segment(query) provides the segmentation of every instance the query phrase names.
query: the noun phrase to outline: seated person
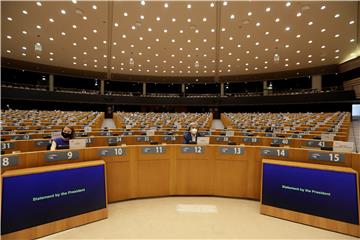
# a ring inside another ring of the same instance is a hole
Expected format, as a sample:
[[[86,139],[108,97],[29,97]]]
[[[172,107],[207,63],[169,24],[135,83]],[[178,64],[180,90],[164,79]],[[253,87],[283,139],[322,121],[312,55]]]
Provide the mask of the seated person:
[[[74,138],[75,134],[74,128],[69,126],[64,126],[61,132],[61,137],[56,138],[52,140],[50,150],[53,151],[59,149],[68,149],[69,147],[69,140]]]
[[[187,132],[184,133],[184,144],[195,143],[197,142],[197,138],[199,135],[198,130],[197,132],[196,124],[194,123],[190,123]]]

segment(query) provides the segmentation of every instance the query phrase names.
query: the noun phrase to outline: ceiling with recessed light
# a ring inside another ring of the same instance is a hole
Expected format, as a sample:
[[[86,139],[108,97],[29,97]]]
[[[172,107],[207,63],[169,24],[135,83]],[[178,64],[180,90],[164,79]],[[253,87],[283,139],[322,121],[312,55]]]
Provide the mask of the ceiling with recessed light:
[[[306,1],[263,1],[259,2],[251,1],[133,1],[72,1],[63,2],[53,1],[26,1],[21,2],[11,1],[1,1],[2,44],[1,53],[4,58],[64,68],[105,73],[109,80],[113,74],[156,76],[212,77],[270,73],[339,64],[360,56],[360,31],[358,15],[360,11],[359,1],[318,2]]]

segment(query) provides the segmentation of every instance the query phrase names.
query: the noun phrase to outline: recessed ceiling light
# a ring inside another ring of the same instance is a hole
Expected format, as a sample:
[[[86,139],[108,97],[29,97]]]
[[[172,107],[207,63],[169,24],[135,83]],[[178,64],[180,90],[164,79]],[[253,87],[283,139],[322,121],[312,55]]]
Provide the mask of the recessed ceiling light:
[[[268,51],[270,49],[266,48],[265,47],[265,51]]]
[[[182,51],[184,49],[180,47],[179,50]]]
[[[338,49],[334,51],[336,52],[337,53],[341,50]]]
[[[53,61],[53,58],[49,58],[50,61]]]
[[[87,55],[87,52],[83,52],[84,55]]]
[[[248,50],[245,52],[248,54],[251,52]]]
[[[252,12],[248,12],[248,16],[251,16],[252,14]]]
[[[37,3],[36,1],[37,6],[42,6],[42,3],[38,1]]]
[[[104,58],[108,57],[106,56],[108,55],[103,55]]]
[[[97,30],[95,29],[94,28],[93,33],[97,33]]]
[[[230,19],[235,19],[235,15],[233,13],[230,17]]]
[[[168,8],[169,4],[168,6],[168,3],[165,3],[164,6],[166,8]]]
[[[334,17],[336,18],[340,17],[340,14],[335,14]]]
[[[187,7],[189,9],[191,9],[191,4],[188,4]]]
[[[54,19],[53,18],[49,18],[49,21],[53,23],[54,21]]]
[[[311,56],[313,55],[308,55],[309,58],[313,57]]]
[[[179,33],[182,34],[183,32],[183,30],[179,30]]]
[[[223,4],[223,6],[227,6],[227,1],[224,1]]]
[[[6,51],[7,53],[11,53],[11,51],[9,50]]]
[[[255,45],[258,46],[259,44],[259,42],[256,42]]]
[[[172,18],[172,22],[175,22],[177,20],[174,18]]]
[[[204,17],[203,20],[203,22],[206,22],[207,20],[208,19]]]
[[[236,46],[239,48],[242,46],[239,44]]]
[[[296,38],[300,38],[301,36],[299,33],[296,37]]]
[[[271,10],[270,6],[269,8],[268,6],[266,9],[266,12],[270,12]]]
[[[150,28],[148,28],[148,31],[151,32],[153,30]]]
[[[285,29],[286,31],[290,31],[290,27],[286,27]]]
[[[13,38],[9,35],[7,35],[8,40],[9,39],[11,39]]]
[[[276,18],[275,21],[275,22],[279,22],[280,20],[280,18]]]
[[[40,59],[40,56],[36,56],[36,58]]]
[[[159,39],[158,38],[154,41],[159,42]]]
[[[258,56],[255,56],[255,59],[258,59]]]
[[[160,21],[160,17],[156,17],[156,21]]]
[[[28,49],[24,46],[21,48],[24,50]]]
[[[285,45],[285,48],[289,48],[289,45]]]
[[[269,35],[269,34],[268,30],[266,33],[265,31],[265,35]]]
[[[166,33],[169,31],[166,29],[164,29],[163,32]]]
[[[215,32],[215,29],[211,29],[211,32]]]
[[[133,30],[137,29],[136,28],[134,25],[130,28]]]
[[[54,38],[50,37],[49,39],[50,41],[54,41]]]
[[[250,38],[251,36],[249,33],[246,37],[246,38]]]
[[[126,17],[129,15],[127,14],[129,13],[125,12],[122,14]]]
[[[92,47],[96,50],[99,48],[96,46]]]
[[[351,39],[350,42],[355,42],[355,39]]]
[[[148,45],[147,49],[151,49],[150,45],[149,47]]]
[[[287,2],[286,5],[286,7],[290,7],[291,6],[291,2]]]
[[[132,48],[134,48],[134,45],[132,44],[129,46]]]
[[[324,10],[326,7],[324,4],[321,8],[321,10]]]
[[[224,28],[222,28],[221,31],[223,31],[223,32],[227,30]]]
[[[338,59],[339,57],[340,56],[335,56],[335,59]]]
[[[59,12],[61,12],[61,14],[65,15],[66,13],[67,12],[63,9]]]
[[[216,5],[212,2],[210,5],[210,7],[214,7]]]
[[[145,5],[145,1],[141,1],[141,5],[144,6]]]
[[[124,34],[123,33],[122,38],[126,38],[126,35]]]
[[[314,24],[313,23],[311,20],[309,23],[308,21],[308,24],[309,26]]]
[[[78,58],[75,56],[73,56],[73,59],[76,60]]]
[[[325,32],[327,30],[324,28],[320,30],[322,31],[320,32]]]
[[[302,15],[301,11],[300,13],[299,11],[296,16],[299,17]]]
[[[288,67],[288,64],[283,65],[286,67]]]
[[[25,10],[23,10],[22,13],[26,15],[29,13]]]
[[[95,10],[98,8],[96,7],[98,6],[94,5],[91,7]]]
[[[77,2],[77,0],[72,0],[72,3],[76,4]]]
[[[309,40],[308,43],[311,44],[312,42],[312,40]]]
[[[248,68],[245,68],[245,71],[248,71]]]
[[[196,28],[195,33],[199,33],[199,30],[197,29]]]
[[[186,41],[189,43],[192,41],[189,39]]]
[[[87,17],[85,16],[83,16],[83,20],[87,20]]]
[[[258,21],[256,24],[257,28],[258,27],[261,25]]]
[[[322,45],[321,48],[323,49],[327,46],[324,45]]]
[[[189,22],[190,24],[191,20],[190,17],[189,19],[188,17],[187,22]]]
[[[25,34],[26,36],[27,32],[28,31],[23,30],[22,33],[23,34]]]
[[[349,22],[350,26],[352,24],[354,24],[354,20],[353,20]]]
[[[114,24],[115,27],[118,27],[119,25],[116,21]]]
[[[77,42],[76,44],[74,41],[73,46],[77,46]]]
[[[140,15],[140,19],[144,20],[144,15]]]
[[[75,25],[71,26],[75,29],[78,27]]]
[[[279,39],[275,39],[275,42],[279,42]]]
[[[286,57],[285,61],[289,61],[288,57],[287,59]],[[265,63],[267,63],[266,61]]]
[[[325,61],[325,58],[322,58],[321,61]]]
[[[300,65],[299,61],[298,63],[297,61],[296,65]]]
[[[73,61],[73,65],[76,65],[78,63],[74,62]]]
[[[298,50],[297,49],[296,53],[300,53],[302,51]]]
[[[7,20],[11,21],[14,20],[10,17],[8,17]]]
[[[41,26],[39,25],[36,26],[37,29],[41,29]]]

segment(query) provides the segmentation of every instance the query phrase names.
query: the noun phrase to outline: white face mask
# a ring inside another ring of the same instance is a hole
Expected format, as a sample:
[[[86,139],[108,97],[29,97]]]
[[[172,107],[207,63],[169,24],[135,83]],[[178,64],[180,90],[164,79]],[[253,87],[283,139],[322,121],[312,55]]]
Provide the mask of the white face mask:
[[[197,129],[196,128],[192,128],[190,131],[191,133],[195,135],[197,133]]]

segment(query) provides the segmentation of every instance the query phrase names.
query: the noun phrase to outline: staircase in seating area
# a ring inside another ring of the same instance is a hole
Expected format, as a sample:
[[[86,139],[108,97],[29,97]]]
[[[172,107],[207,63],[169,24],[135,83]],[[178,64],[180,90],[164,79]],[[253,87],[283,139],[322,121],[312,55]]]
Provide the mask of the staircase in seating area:
[[[115,123],[113,119],[107,118],[106,120],[105,118],[102,124],[101,128],[105,128],[105,127],[109,129],[115,129],[116,127]]]
[[[211,129],[224,129],[224,125],[220,119],[214,119],[212,122]]]

